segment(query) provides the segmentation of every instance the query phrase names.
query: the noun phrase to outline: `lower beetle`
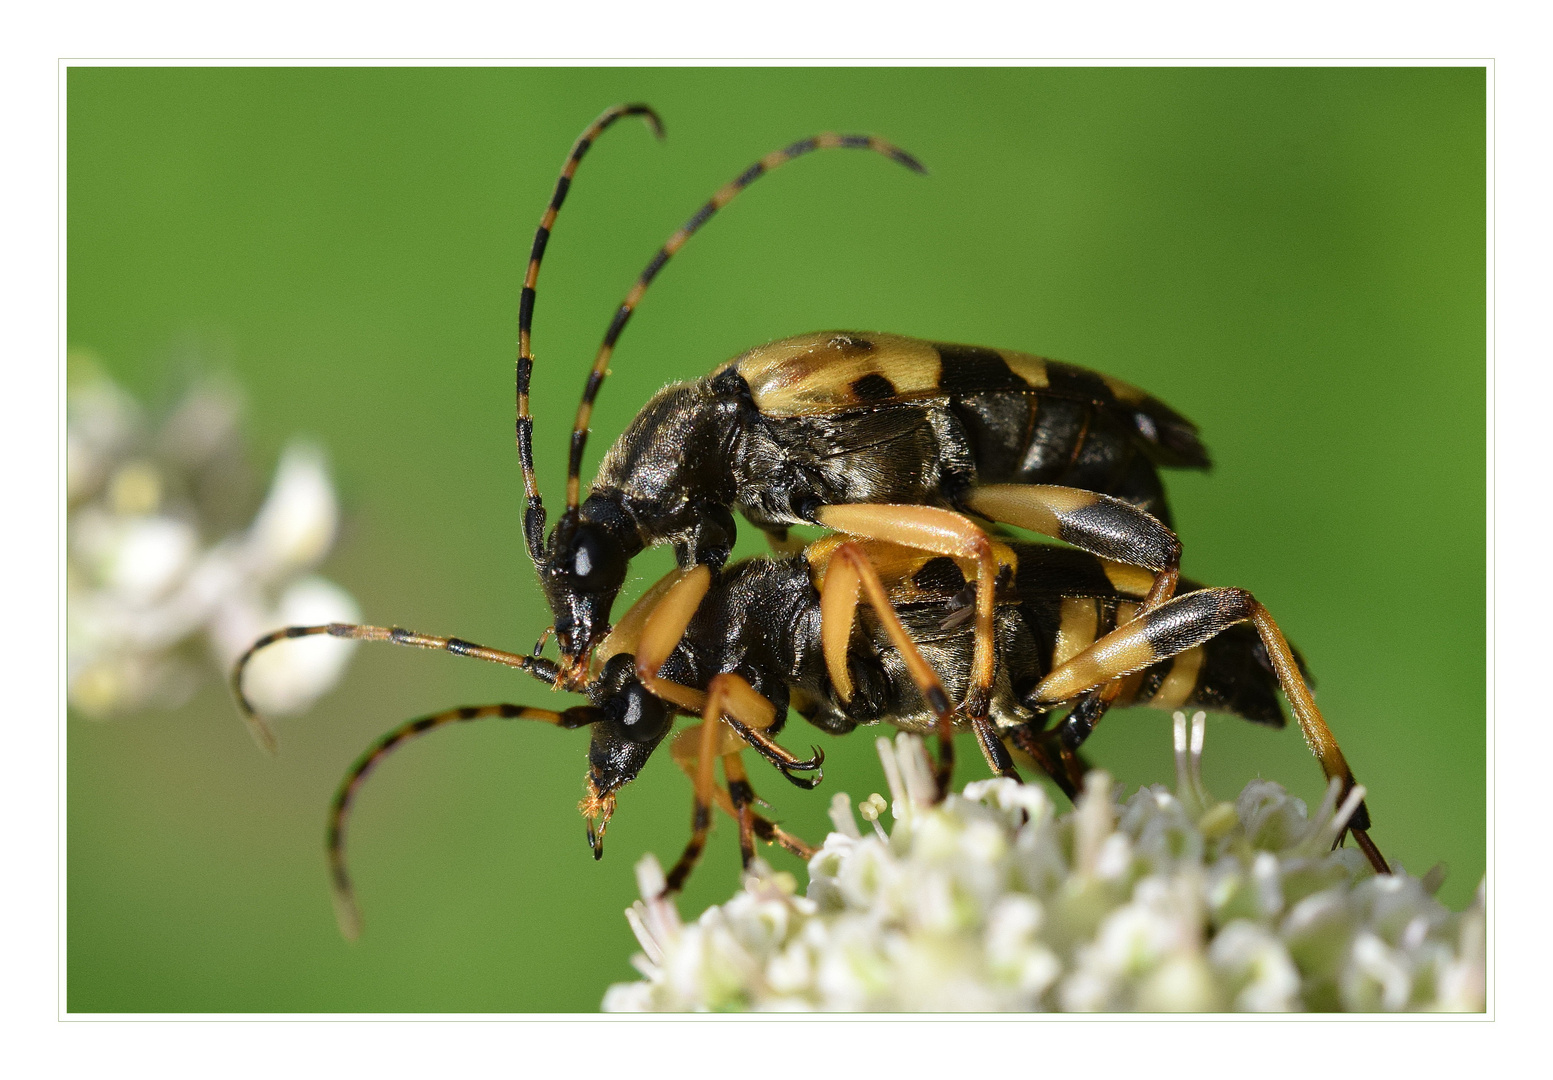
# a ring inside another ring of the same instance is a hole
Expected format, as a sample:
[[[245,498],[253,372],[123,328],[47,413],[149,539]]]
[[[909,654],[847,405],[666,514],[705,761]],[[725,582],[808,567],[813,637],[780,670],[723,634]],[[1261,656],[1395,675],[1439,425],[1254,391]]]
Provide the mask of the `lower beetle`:
[[[596,859],[620,790],[636,777],[682,713],[702,720],[670,738],[672,756],[695,782],[691,840],[666,880],[669,891],[681,888],[703,849],[714,806],[737,819],[743,860],[748,866],[756,837],[807,858],[813,849],[759,813],[741,754],[751,748],[798,786],[812,789],[822,776],[823,753],[800,759],[777,743],[790,707],[832,735],[881,722],[939,736],[939,790],[948,787],[953,733],[970,726],[951,702],[974,678],[975,631],[965,618],[967,577],[979,571],[973,560],[836,536],[814,543],[795,556],[745,559],[716,573],[704,565],[668,574],[633,606],[597,650],[584,692],[589,703],[557,711],[507,703],[460,707],[410,721],[382,737],[354,764],[336,791],[327,843],[342,931],[353,938],[360,928],[344,855],[347,816],[358,787],[384,755],[414,736],[450,723],[485,718],[527,719],[591,731],[583,815]],[[1056,710],[1103,686],[1114,704],[1204,708],[1279,727],[1286,722],[1275,692],[1281,688],[1327,779],[1341,779],[1343,797],[1354,798],[1356,781],[1306,685],[1301,662],[1265,608],[1248,591],[1183,584],[1184,591],[1145,613],[1154,578],[1135,567],[1049,544],[996,543],[995,676],[988,709],[995,736],[980,743],[991,767],[1017,777],[1007,759],[1008,746],[1026,755],[1072,797],[1087,766],[1075,751],[1086,733],[1048,724]],[[234,669],[233,688],[243,709],[242,670],[254,653],[277,640],[321,634],[438,650],[515,667],[552,686],[560,673],[552,660],[394,628],[330,623],[281,629],[257,641]],[[1347,826],[1378,873],[1390,871],[1367,832],[1371,824],[1361,794]],[[724,785],[715,784],[716,760],[723,764]]]

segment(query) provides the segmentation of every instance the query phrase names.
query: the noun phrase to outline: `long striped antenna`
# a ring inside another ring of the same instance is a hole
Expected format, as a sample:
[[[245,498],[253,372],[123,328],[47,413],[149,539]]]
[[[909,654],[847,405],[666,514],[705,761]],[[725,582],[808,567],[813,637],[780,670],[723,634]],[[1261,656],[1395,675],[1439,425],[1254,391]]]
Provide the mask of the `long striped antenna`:
[[[536,232],[521,293],[519,319],[519,349],[516,370],[516,441],[523,473],[526,501],[524,524],[526,544],[537,566],[542,557],[545,514],[537,483],[532,450],[532,418],[529,406],[529,388],[533,364],[531,334],[538,273],[553,224],[570,188],[572,178],[585,154],[599,135],[622,116],[640,115],[657,137],[662,138],[665,130],[657,114],[647,104],[633,103],[613,106],[600,115],[575,142],[560,173],[553,195]]]
[[[590,706],[575,707],[562,713],[504,703],[488,705],[459,707],[406,722],[375,741],[350,768],[337,789],[331,805],[326,842],[336,914],[342,936],[354,942],[360,935],[361,919],[347,865],[345,846],[349,814],[358,789],[384,756],[408,740],[449,723],[488,718],[539,720],[565,728],[576,728],[594,722],[603,714]]]
[[[913,155],[875,136],[822,133],[766,155],[724,186],[669,238],[647,265],[616,312],[606,333],[587,381],[572,429],[567,484],[567,513],[574,512],[579,505],[581,464],[595,398],[604,379],[616,342],[648,287],[666,263],[714,214],[759,177],[796,158],[817,150],[834,148],[871,150],[923,175],[928,171]]]
[[[546,685],[555,686],[561,672],[554,663],[543,658],[498,650],[458,638],[427,635],[397,627],[382,627],[360,624],[331,623],[327,624],[285,627],[265,635],[252,644],[234,664],[230,680],[230,687],[249,730],[261,748],[273,754],[276,750],[276,741],[272,731],[243,690],[243,676],[247,666],[256,653],[282,640],[326,634],[335,638],[385,642],[398,645],[446,652],[524,670]]]

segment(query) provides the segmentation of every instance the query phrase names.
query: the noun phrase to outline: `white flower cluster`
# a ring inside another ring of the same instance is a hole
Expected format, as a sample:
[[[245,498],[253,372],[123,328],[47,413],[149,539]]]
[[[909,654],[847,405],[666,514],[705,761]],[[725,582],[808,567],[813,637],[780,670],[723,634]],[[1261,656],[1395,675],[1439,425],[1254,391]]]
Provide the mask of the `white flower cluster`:
[[[325,557],[334,540],[339,512],[323,455],[317,448],[296,441],[285,449],[266,498],[250,525],[235,528],[245,477],[237,395],[218,384],[195,385],[161,425],[151,426],[140,406],[86,357],[71,356],[67,415],[67,681],[70,704],[88,716],[105,717],[153,705],[171,707],[186,699],[202,678],[189,644],[203,636],[206,653],[223,679],[246,647],[267,631],[289,624],[360,620],[358,606],[341,587],[307,572]],[[355,643],[319,637],[282,642],[255,657],[245,680],[245,689],[260,711],[277,715],[301,711],[338,681]]]
[[[836,796],[831,812],[836,828],[810,863],[808,895],[799,897],[793,877],[758,865],[737,896],[685,925],[662,892],[663,872],[650,854],[637,867],[643,897],[626,914],[646,954],[632,958],[645,981],[612,985],[603,1002],[605,1011],[1192,1011],[1482,1011],[1485,1005],[1486,939],[1482,888],[1467,913],[1454,914],[1433,898],[1444,874],[1376,876],[1357,850],[1329,847],[1363,795],[1360,788],[1339,808],[1335,781],[1314,817],[1276,783],[1255,779],[1232,805],[1211,800],[1199,780],[1204,714],[1194,715],[1189,748],[1185,715],[1175,715],[1177,790],[1150,785],[1119,804],[1108,776],[1093,771],[1075,810],[1061,816],[1041,787],[1000,779],[976,782],[934,807],[931,771],[919,738],[878,739],[893,798],[894,829],[888,836],[876,821],[884,800],[876,794],[860,808],[873,832],[860,834],[845,794]]]

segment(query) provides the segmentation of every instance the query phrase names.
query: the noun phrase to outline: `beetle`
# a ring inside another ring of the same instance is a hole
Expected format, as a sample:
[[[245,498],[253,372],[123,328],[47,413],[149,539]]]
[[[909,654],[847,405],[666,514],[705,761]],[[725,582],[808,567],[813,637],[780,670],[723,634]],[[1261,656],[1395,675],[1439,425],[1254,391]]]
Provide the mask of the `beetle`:
[[[633,605],[596,652],[584,691],[589,703],[558,711],[505,703],[451,709],[407,722],[376,741],[348,771],[333,800],[327,839],[341,930],[353,938],[360,926],[344,854],[348,814],[359,786],[383,757],[406,741],[449,723],[496,717],[591,729],[584,813],[596,859],[620,790],[635,778],[682,713],[702,718],[670,739],[672,755],[694,782],[691,839],[665,881],[668,891],[680,890],[701,854],[716,806],[738,821],[741,857],[748,867],[757,837],[807,858],[814,849],[753,809],[757,801],[740,756],[752,748],[801,788],[819,783],[824,753],[800,760],[777,744],[790,706],[821,730],[838,735],[881,722],[942,739],[970,725],[951,702],[971,680],[976,632],[964,618],[966,582],[976,563],[883,542],[831,536],[787,557],[759,556],[714,571],[705,565],[671,572]],[[1116,685],[1115,704],[1205,708],[1279,727],[1287,723],[1276,693],[1280,687],[1329,780],[1341,779],[1343,797],[1353,799],[1356,781],[1306,685],[1304,664],[1251,593],[1182,581],[1183,592],[1140,616],[1154,578],[1138,568],[1053,544],[995,542],[997,677],[988,707],[999,739],[1045,771],[1072,798],[1087,766],[1048,724],[1056,711],[1100,686]],[[277,640],[321,634],[437,650],[514,667],[552,686],[560,673],[552,660],[394,628],[330,623],[286,628],[258,640],[238,663],[232,684],[242,706],[241,671],[253,654]],[[1372,840],[1361,792],[1347,826],[1378,873],[1389,869]],[[939,785],[945,790],[953,756],[941,755]],[[723,763],[725,784],[715,786],[713,764]]]
[[[1119,380],[1057,361],[1012,351],[938,343],[881,333],[823,332],[784,339],[747,351],[694,382],[671,385],[652,397],[605,455],[585,502],[581,497],[580,471],[593,406],[620,336],[651,282],[692,234],[755,179],[804,154],[827,148],[871,149],[917,172],[926,171],[913,156],[874,136],[821,134],[766,155],[717,192],[659,249],[616,311],[592,366],[571,431],[565,507],[550,535],[533,463],[533,422],[528,399],[534,361],[531,341],[538,275],[554,224],[582,158],[604,130],[621,117],[638,115],[660,136],[663,125],[648,105],[630,104],[607,109],[575,142],[537,231],[521,291],[516,379],[516,439],[525,486],[524,538],[551,610],[560,656],[556,682],[577,689],[585,685],[589,654],[603,639],[630,560],[647,547],[672,543],[680,568],[725,565],[736,535],[735,509],[784,550],[788,526],[803,524],[976,560],[975,660],[963,707],[987,752],[1001,755],[988,713],[994,668],[992,588],[976,588],[996,571],[988,532],[967,514],[1049,535],[1101,557],[1145,566],[1157,575],[1142,611],[1161,605],[1175,589],[1180,557],[1158,468],[1208,469],[1210,460],[1193,424],[1161,401]],[[1071,727],[1092,728],[1114,690],[1089,697]],[[924,509],[955,510],[953,517],[918,512]]]
[[[561,660],[508,652],[394,628],[341,624],[289,627],[258,640],[233,669],[233,688],[256,736],[274,741],[241,692],[242,671],[252,654],[279,639],[321,634],[438,649],[520,668],[549,685],[584,691],[590,703],[558,712],[509,704],[465,707],[414,720],[384,737],[352,768],[336,797],[329,838],[344,926],[354,925],[343,852],[346,816],[356,788],[380,757],[406,739],[449,722],[497,715],[592,729],[585,813],[596,858],[620,788],[634,778],[681,712],[703,721],[674,739],[675,757],[696,779],[692,840],[668,882],[677,889],[700,853],[714,801],[738,818],[746,863],[756,835],[804,854],[808,847],[750,809],[755,798],[737,756],[748,745],[803,788],[818,783],[823,754],[802,760],[775,743],[790,705],[833,734],[881,721],[938,734],[940,792],[948,791],[955,730],[972,729],[992,771],[1017,779],[1010,746],[1073,795],[1086,768],[1077,750],[1111,704],[1188,702],[1226,709],[1262,722],[1283,723],[1282,710],[1237,701],[1241,689],[1281,687],[1321,768],[1351,797],[1357,783],[1304,683],[1300,663],[1269,613],[1244,590],[1180,588],[1180,542],[1172,531],[1158,467],[1208,468],[1208,457],[1191,422],[1144,392],[1107,376],[1026,354],[858,332],[813,333],[752,349],[693,383],[673,385],[656,394],[606,454],[587,502],[580,501],[580,466],[592,408],[616,341],[653,277],[694,231],[757,177],[800,155],[826,147],[869,148],[920,170],[915,158],[871,136],[817,135],[769,155],[724,188],[662,247],[616,313],[592,370],[572,429],[565,511],[548,537],[532,459],[531,330],[539,263],[578,164],[596,136],[621,116],[641,115],[662,132],[646,105],[611,108],[574,145],[535,239],[520,304],[516,434],[525,487],[524,538],[551,606]],[[737,509],[783,549],[788,524],[818,524],[838,534],[789,556],[728,563]],[[607,622],[631,557],[654,543],[673,543],[680,568],[643,597],[613,629]],[[1347,821],[1373,867],[1387,873],[1361,797]],[[994,540],[997,524],[1024,527],[1074,545],[1069,550]],[[726,791],[712,785],[714,758],[724,760]],[[1073,706],[1055,727],[1047,723],[1057,707]],[[860,592],[872,615],[857,623]]]

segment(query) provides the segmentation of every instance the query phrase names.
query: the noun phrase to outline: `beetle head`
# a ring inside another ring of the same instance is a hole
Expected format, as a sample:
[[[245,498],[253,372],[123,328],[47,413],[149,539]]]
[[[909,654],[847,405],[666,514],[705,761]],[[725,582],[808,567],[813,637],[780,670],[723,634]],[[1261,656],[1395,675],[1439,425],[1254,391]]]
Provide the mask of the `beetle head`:
[[[570,513],[564,515],[550,535],[547,550],[537,569],[552,612],[564,672],[585,672],[587,655],[609,630],[609,617],[614,602],[624,582],[630,555],[614,530]]]
[[[672,726],[675,710],[666,702],[649,692],[636,677],[634,656],[619,653],[611,658],[598,678],[587,689],[588,697],[605,714],[592,725],[586,797],[579,808],[588,820],[589,841],[596,858],[601,858],[603,834],[614,809],[616,792],[635,778]]]

